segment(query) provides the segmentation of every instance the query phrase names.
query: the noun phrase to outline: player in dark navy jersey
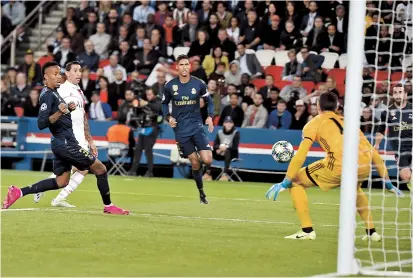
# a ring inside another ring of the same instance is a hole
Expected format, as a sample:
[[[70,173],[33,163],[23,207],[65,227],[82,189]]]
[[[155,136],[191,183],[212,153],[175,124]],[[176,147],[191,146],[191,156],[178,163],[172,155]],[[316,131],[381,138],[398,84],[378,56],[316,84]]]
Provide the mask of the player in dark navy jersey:
[[[110,198],[110,193],[106,168],[98,159],[80,146],[73,133],[70,112],[76,110],[76,104],[72,102],[67,105],[56,90],[60,76],[60,68],[56,62],[49,62],[44,65],[42,70],[46,86],[42,91],[40,97],[40,109],[38,119],[38,125],[39,129],[49,128],[52,134],[51,146],[54,156],[54,160],[53,171],[57,178],[49,178],[29,186],[20,189],[14,186],[10,187],[7,195],[3,203],[3,209],[7,209],[15,202],[24,196],[50,190],[55,190],[64,187],[69,183],[71,170],[73,166],[80,170],[85,170],[89,169],[96,175],[98,188],[100,192],[104,205],[104,213],[115,214],[129,214],[129,212],[113,205]]]
[[[174,130],[178,148],[181,156],[190,160],[192,167],[192,174],[200,194],[200,201],[203,205],[208,203],[203,187],[201,163],[198,157],[198,153],[202,162],[208,167],[212,162],[212,153],[208,138],[203,128],[204,124],[200,112],[200,98],[204,98],[208,104],[208,112],[209,116],[206,120],[209,132],[213,131],[213,124],[212,120],[214,109],[212,100],[207,91],[207,86],[202,80],[190,75],[190,64],[187,55],[180,55],[177,60],[177,64],[178,76],[165,84],[164,93],[162,101],[162,108],[164,116]],[[168,105],[171,101],[172,105],[172,111],[170,115]]]
[[[412,121],[412,104],[408,102],[408,96],[402,84],[397,84],[393,89],[392,98],[393,96],[394,103],[389,106],[387,110],[382,112],[380,125],[377,126],[376,131],[376,139],[375,148],[378,149],[386,131],[386,126],[388,128],[387,140],[395,153],[401,180],[407,184],[411,190],[412,160],[412,130],[413,126]]]

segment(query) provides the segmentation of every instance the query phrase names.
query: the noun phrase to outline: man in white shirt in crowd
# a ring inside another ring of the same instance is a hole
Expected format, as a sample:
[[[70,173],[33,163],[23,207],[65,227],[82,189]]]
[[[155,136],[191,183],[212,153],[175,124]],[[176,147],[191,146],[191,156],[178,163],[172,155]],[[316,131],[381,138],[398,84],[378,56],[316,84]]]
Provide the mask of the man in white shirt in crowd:
[[[103,23],[98,23],[97,26],[97,31],[95,35],[90,36],[89,40],[93,42],[95,52],[100,56],[100,59],[106,59],[108,56],[108,51],[109,45],[111,41],[111,37],[109,34],[105,33],[105,24]]]
[[[15,0],[10,0],[9,3],[5,4],[2,8],[2,13],[9,18],[12,23],[13,27],[15,27],[24,21],[26,12],[26,9],[24,4]]]
[[[142,24],[146,24],[147,22],[147,18],[149,14],[155,14],[155,10],[150,6],[149,7],[149,2],[148,0],[139,1],[142,2],[140,3],[142,4],[134,8],[133,15],[133,20]]]
[[[95,91],[95,92],[92,93],[91,100],[91,104],[89,108],[89,115],[91,120],[102,121],[108,121],[112,120],[112,110],[109,104],[101,102],[99,93]]]
[[[303,17],[301,25],[301,32],[302,36],[307,37],[309,33],[312,29],[314,27],[314,23],[315,19],[318,14],[318,11],[317,13],[318,7],[316,1],[311,1],[309,5],[309,13]]]
[[[107,67],[106,65],[103,69],[105,78],[108,78],[109,83],[112,83],[116,81],[115,74],[116,71],[118,70],[122,71],[123,76],[123,80],[125,81],[127,80],[127,76],[126,69],[122,66],[118,64],[118,56],[116,52],[113,52],[115,53],[111,55],[109,59],[110,63]]]
[[[65,83],[61,84],[57,91],[66,103],[74,102],[76,105],[76,109],[70,113],[73,125],[73,132],[77,141],[82,148],[90,151],[92,155],[97,156],[97,149],[90,134],[89,127],[84,108],[85,100],[83,93],[78,84],[79,84],[81,77],[81,66],[79,62],[75,61],[67,64],[65,74],[67,79]],[[68,185],[62,189],[56,197],[52,200],[51,205],[56,206],[73,208],[75,206],[68,203],[66,199],[82,182],[85,176],[88,172],[87,170],[81,171],[73,167],[71,177]],[[44,196],[44,192],[40,193],[34,194],[34,201],[35,203],[39,202],[42,196]],[[53,173],[49,178],[54,178],[56,177]]]

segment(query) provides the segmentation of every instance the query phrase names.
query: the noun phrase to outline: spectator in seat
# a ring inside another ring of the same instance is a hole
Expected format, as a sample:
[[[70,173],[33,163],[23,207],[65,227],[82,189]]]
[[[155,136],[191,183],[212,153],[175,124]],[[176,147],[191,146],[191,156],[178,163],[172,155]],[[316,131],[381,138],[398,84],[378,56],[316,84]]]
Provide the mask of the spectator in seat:
[[[0,9],[1,19],[1,34],[3,38],[3,39],[7,37],[13,29],[12,23],[8,16],[4,15],[4,13],[2,9]]]
[[[375,86],[375,82],[373,77],[372,77],[370,73],[370,69],[368,67],[364,67],[363,70],[362,76],[363,80],[363,88],[368,87],[369,87],[371,91],[373,90]]]
[[[242,44],[238,44],[237,49],[240,56],[237,60],[240,64],[240,68],[241,74],[247,73],[251,78],[252,79],[258,78],[263,75],[262,74],[262,67],[257,58],[255,54],[247,54],[245,45],[241,43]]]
[[[156,30],[161,30],[162,28],[162,26],[159,26],[155,24],[155,19],[154,14],[148,14],[147,23],[144,25],[145,27],[146,34],[151,35],[153,30],[158,29]]]
[[[403,59],[405,54],[412,53],[412,44],[407,42],[405,38],[406,38],[405,32],[402,31],[402,25],[399,23],[394,22],[393,27],[393,33],[391,34],[392,42],[391,67],[395,69],[396,70],[398,70],[397,67],[401,68],[402,67],[401,63],[401,59]]]
[[[139,52],[135,55],[136,59],[136,68],[140,73],[148,76],[156,64],[158,60],[159,57],[157,52],[153,49],[151,42],[149,39],[145,39],[144,42],[143,51]]]
[[[136,33],[133,35],[132,35],[130,40],[129,43],[134,52],[136,53],[143,50],[143,46],[145,38],[146,38],[146,34],[145,30],[143,26],[139,25],[136,29]]]
[[[99,90],[99,92],[100,100],[105,103],[109,102],[108,101],[108,93],[109,83],[108,79],[105,76],[101,75],[103,76],[99,76],[97,86],[96,86]]]
[[[240,42],[244,44],[246,49],[252,49],[256,50],[261,41],[262,33],[261,35],[262,28],[259,21],[257,21],[257,15],[255,10],[250,10],[248,13],[247,19],[248,19],[245,23],[241,25],[240,32],[240,36],[239,38]]]
[[[89,77],[90,71],[88,67],[87,66],[83,66],[85,67],[82,67],[82,75],[81,79],[79,83],[79,86],[83,92],[86,98],[87,103],[88,107],[91,102],[91,97],[93,92],[96,88],[96,83],[94,80],[90,80]]]
[[[24,103],[28,97],[30,92],[30,86],[27,85],[27,81],[26,76],[24,73],[21,72],[17,74],[16,79],[16,86],[12,87],[10,91],[11,91],[11,95],[14,100],[16,101],[16,105],[20,105]]]
[[[85,52],[79,54],[76,59],[83,65],[81,66],[87,66],[92,72],[96,72],[99,66],[99,62],[100,60],[99,56],[94,50],[94,45],[92,41],[90,40],[86,40],[84,44]]]
[[[306,103],[312,103],[310,104],[316,103],[319,96],[323,93],[329,92],[328,91],[327,86],[324,84],[319,84],[317,89],[313,90],[314,91],[310,94],[309,94],[303,98],[300,98]]]
[[[244,113],[243,109],[239,106],[240,98],[238,94],[236,93],[230,93],[229,96],[230,100],[229,104],[224,107],[220,115],[220,117],[218,125],[221,126],[223,125],[224,121],[227,117],[231,117],[236,127],[241,127],[242,124],[244,119]],[[228,87],[233,86],[235,85],[231,85]]]
[[[211,74],[209,78],[211,80],[216,80],[221,88],[221,86],[225,86],[225,79],[224,75],[226,70],[227,64],[226,64],[222,62],[218,63],[218,64],[216,68],[216,71]]]
[[[51,47],[52,51],[53,54],[57,53],[60,49],[61,43],[64,37],[64,32],[63,34],[62,27],[61,29],[60,27],[56,29],[56,36],[49,41],[48,44],[48,48]]]
[[[151,33],[150,40],[152,46],[158,57],[166,57],[167,55],[167,46],[164,40],[161,36],[161,34],[159,30],[158,29],[154,29]]]
[[[112,120],[112,111],[110,105],[106,103],[102,102],[101,102],[99,93],[95,91],[95,92],[92,93],[92,97],[91,98],[92,102],[89,108],[89,116],[91,120],[102,121],[108,121]]]
[[[197,38],[191,45],[188,53],[188,57],[192,58],[193,57],[197,57],[201,60],[203,61],[206,55],[209,55],[211,51],[211,47],[209,42],[207,33],[203,30],[199,30],[198,32],[197,30]]]
[[[292,130],[302,130],[307,123],[308,121],[309,114],[307,110],[307,106],[305,104],[303,100],[297,100],[295,103],[295,111],[296,111],[292,116],[292,120],[290,128]]]
[[[125,90],[125,101],[119,106],[118,115],[119,119],[125,120],[128,125],[129,125],[132,117],[133,117],[134,113],[134,108],[138,108],[138,102],[133,91],[129,90]]]
[[[133,12],[133,20],[141,24],[145,24],[147,23],[147,19],[149,14],[155,14],[155,11],[149,4],[150,1],[146,0],[143,0],[139,2],[142,4],[136,7],[135,8]]]
[[[332,23],[337,27],[337,31],[342,34],[347,34],[348,30],[348,16],[346,16],[346,11],[344,6],[342,5],[337,5],[336,10],[336,16],[333,18]]]
[[[85,38],[89,38],[92,35],[96,33],[97,23],[97,14],[93,11],[89,11],[87,17],[87,21],[80,30],[80,34]],[[117,11],[115,10],[110,10],[113,11]]]
[[[283,130],[290,129],[290,128],[292,121],[292,117],[291,113],[287,110],[287,104],[285,100],[281,99],[280,99],[277,104],[277,109],[273,110],[270,114],[268,118],[268,123],[267,125],[269,129],[278,129]]]
[[[202,67],[199,59],[194,59],[192,62],[191,70],[191,75],[197,77],[205,82],[207,82],[207,78],[208,79],[205,71]]]
[[[62,18],[62,19],[58,27],[62,28],[63,31],[66,36],[68,35],[67,28],[66,28],[68,23],[72,23],[73,22],[78,27],[80,23],[79,19],[76,16],[76,12],[75,8],[71,7],[68,7],[66,17]]]
[[[232,13],[227,11],[226,8],[225,3],[221,1],[217,3],[217,11],[216,15],[218,16],[220,26],[225,29],[229,27],[230,26],[230,22],[232,17]]]
[[[211,45],[217,45],[219,42],[218,35],[220,27],[219,22],[219,20],[216,14],[211,14],[209,18],[209,23],[206,28],[206,30],[208,34],[210,39],[209,41]]]
[[[181,37],[182,36],[179,27],[177,27],[176,23],[173,19],[172,15],[168,14],[166,17],[162,26],[166,44],[174,48],[175,47],[180,43]]]
[[[120,44],[119,48],[120,48],[119,60],[119,64],[125,68],[127,73],[131,73],[135,68],[135,66],[133,62],[134,60],[134,55],[130,49],[129,43],[126,41],[122,41]]]
[[[68,23],[67,26],[68,37],[70,38],[71,43],[70,47],[72,51],[75,55],[77,55],[84,51],[84,38],[81,34],[77,33],[76,25],[73,23]]]
[[[131,82],[128,84],[127,89],[127,90],[131,90],[137,98],[143,98],[145,93],[145,87],[144,80],[140,79],[138,70],[131,73]]]
[[[378,37],[379,33],[379,14],[378,12],[374,12],[371,18],[372,18],[371,25],[367,28],[366,32],[365,45],[365,51],[366,51],[370,50],[375,51]],[[374,64],[374,60],[373,62],[367,61],[371,64]]]
[[[285,30],[282,31],[280,37],[280,49],[283,50],[287,50],[294,49],[298,50],[302,45],[302,38],[300,33],[296,29],[293,21],[289,20],[285,23]]]
[[[374,129],[374,126],[377,126],[378,121],[373,117],[372,111],[370,107],[364,107],[362,111],[362,114],[360,120],[360,128],[362,132],[366,134],[367,133],[371,134]]]
[[[378,95],[375,94],[371,96],[370,106],[369,106],[372,112],[373,117],[376,121],[380,121],[381,119],[381,115],[383,111],[387,110],[387,107],[382,101]]]
[[[201,9],[197,11],[198,16],[200,25],[207,26],[209,22],[210,17],[212,14],[212,9],[211,4],[209,0],[206,0],[202,1],[202,7]]]
[[[128,29],[126,26],[122,26],[119,28],[119,32],[117,37],[112,37],[111,41],[109,45],[109,54],[111,55],[112,53],[120,51],[119,46],[122,41],[127,41],[128,39]]]
[[[40,65],[34,61],[33,53],[31,50],[27,50],[24,57],[24,63],[19,67],[18,71],[21,72],[25,73],[27,78],[27,84],[33,86],[41,85],[43,83],[43,79]]]
[[[239,93],[237,87],[233,84],[228,84],[230,85],[226,86],[226,91],[224,86],[224,91],[223,95],[221,99],[221,108],[223,108],[228,105],[230,104],[230,96],[233,94],[237,94]],[[239,97],[238,105],[242,105],[241,104],[242,99],[240,98]]]
[[[412,88],[412,81],[406,81],[404,84],[404,88],[406,92],[408,100],[408,102],[410,102],[411,103],[413,99]]]
[[[121,26],[125,26],[127,29],[128,36],[134,32],[135,32],[137,25],[135,21],[133,21],[132,16],[131,14],[126,12],[122,17],[122,20],[120,24]],[[126,38],[129,40],[130,38],[131,37]]]
[[[108,34],[112,36],[110,37],[117,37],[118,33],[119,25],[120,27],[120,22],[118,13],[116,9],[111,9],[105,22],[105,29]]]
[[[232,61],[229,66],[229,71],[225,72],[224,76],[225,78],[226,85],[230,84],[234,84],[235,86],[239,86],[241,83],[241,75],[239,61],[235,60],[236,61]]]
[[[156,77],[157,81],[151,88],[155,95],[158,99],[162,100],[164,93],[164,89],[166,81],[166,77],[164,72],[157,72],[157,73]],[[191,74],[192,76],[192,73]]]
[[[263,100],[262,95],[258,94],[254,94],[254,103],[253,105],[249,105],[245,113],[244,121],[243,122],[242,127],[245,128],[263,128],[265,127],[267,123],[268,115],[267,109],[263,106]]]
[[[93,35],[89,38],[92,42],[94,45],[95,51],[100,57],[100,59],[107,59],[108,55],[108,51],[109,45],[111,41],[111,37],[110,35],[105,33],[105,24],[103,23],[98,23],[97,26],[97,33]]]
[[[320,52],[321,48],[321,40],[325,31],[323,20],[322,16],[317,16],[315,20],[314,27],[310,32],[307,38],[306,44],[311,50],[316,52]]]
[[[312,120],[312,119],[318,115],[318,111],[317,104],[314,103],[310,105],[310,114],[308,118],[308,122]]]
[[[99,1],[99,5],[97,10],[98,12],[99,18],[99,22],[103,22],[103,21],[107,16],[109,12],[112,8],[112,1]]]
[[[339,93],[337,89],[336,88],[336,81],[331,77],[327,77],[326,81],[326,85],[328,92],[329,92],[333,93],[337,95],[337,97],[339,97]]]
[[[290,62],[286,63],[283,70],[282,76],[282,80],[288,81],[292,81],[295,75],[296,76],[301,76],[301,64],[297,61],[296,56],[296,51],[293,49],[292,49],[288,51],[288,56],[290,60]]]
[[[24,117],[38,117],[39,109],[40,109],[39,100],[39,91],[36,89],[31,89],[29,94],[29,98],[27,98],[23,106],[24,112]]]
[[[241,8],[238,13],[234,14],[237,18],[240,25],[241,26],[248,21],[248,12],[254,9],[254,5],[253,1],[249,0],[245,0],[247,1],[244,1],[244,7],[241,7]],[[242,1],[240,1],[241,6],[242,5]]]
[[[321,35],[322,37],[320,42],[321,52],[331,52],[339,54],[344,53],[344,36],[340,33],[337,32],[336,27],[334,24],[330,24],[327,28],[327,33],[324,33]]]
[[[117,55],[116,54],[112,54],[109,59],[110,62],[111,63],[103,68],[104,76],[108,79],[109,83],[112,83],[117,80],[116,79],[115,74],[116,70],[120,70],[122,72],[123,80],[126,81],[127,79],[127,75],[126,70],[123,66],[119,65],[119,59]]]
[[[266,75],[265,79],[266,85],[259,89],[258,93],[262,95],[264,100],[269,97],[271,89],[273,88],[274,84],[274,77],[271,75]]]
[[[261,16],[263,13],[264,15],[262,18],[262,25],[263,23],[264,27],[271,26],[273,16],[276,15],[279,17],[277,14],[277,9],[275,5],[275,3],[271,3],[270,1],[263,1],[265,2],[260,2],[261,5],[261,3],[266,4],[264,3],[269,2],[269,4],[264,10],[261,14],[259,9],[257,9],[257,13]]]
[[[310,54],[309,49],[308,47],[303,47],[301,50],[302,58],[303,56],[303,61],[301,65],[301,76],[302,80],[307,81],[311,81],[316,83],[321,82],[322,78],[322,69],[321,67],[324,61],[324,56],[312,54]]]
[[[264,106],[267,110],[269,114],[274,110],[277,109],[277,105],[280,98],[279,96],[280,92],[279,88],[275,87],[272,87],[270,91],[269,98],[266,98],[264,101]]]
[[[281,30],[279,27],[280,19],[278,15],[273,15],[271,19],[271,23],[269,26],[265,25],[264,30],[263,43],[262,48],[268,50],[273,50],[278,51],[280,47],[280,42]]]
[[[409,66],[406,70],[406,71],[403,78],[398,82],[404,85],[407,82],[412,82],[412,66]]]
[[[76,59],[76,55],[74,54],[70,48],[70,38],[66,37],[64,39],[63,37],[62,43],[60,49],[54,56],[54,60],[63,68],[65,67],[67,63],[74,61]]]
[[[314,23],[315,19],[318,14],[318,6],[316,1],[310,1],[309,6],[309,10],[308,14],[304,15],[302,19],[301,24],[300,31],[301,29],[301,34],[303,37],[307,37],[309,33],[312,29],[314,27]]]
[[[26,9],[24,3],[14,0],[9,0],[7,4],[5,4],[2,8],[2,13],[10,19],[13,27],[13,29],[24,21],[26,14]]]
[[[229,40],[236,44],[240,43],[239,42],[240,30],[239,26],[239,22],[237,18],[236,17],[232,17],[230,22],[230,26],[226,29],[228,36]]]
[[[255,92],[255,86],[250,83],[251,81],[251,80],[250,76],[246,73],[242,74],[241,73],[241,77],[240,81],[241,83],[238,87],[240,92],[243,93],[245,92],[245,88],[249,86],[250,87],[252,86],[254,89],[254,94]],[[251,103],[249,104],[252,104],[252,100],[251,98]],[[244,110],[245,112],[245,109]]]
[[[221,28],[218,33],[218,41],[216,45],[214,46],[220,46],[225,57],[228,57],[228,61],[233,61],[235,57],[236,45],[232,41],[228,39],[228,37],[227,33],[225,29]]]
[[[1,111],[0,115],[5,116],[16,116],[16,114],[14,110],[15,104],[15,102],[12,97],[9,90],[6,85],[4,78],[2,76],[1,81],[1,87],[0,85],[1,93],[1,102],[0,100],[1,107]]]
[[[6,72],[5,81],[8,88],[12,88],[12,87],[16,86],[17,71],[16,68],[10,67],[6,70]]]
[[[299,93],[299,97],[300,99],[304,98],[307,94],[307,90],[303,87],[302,86],[302,82],[301,77],[297,76],[295,76],[291,85],[288,85],[283,88],[280,93],[280,97],[286,101],[287,102],[290,100],[291,92],[296,91]]]
[[[125,98],[124,93],[126,90],[127,84],[125,80],[124,79],[123,72],[120,70],[116,70],[115,73],[115,80],[114,82],[109,84],[108,91],[108,102],[107,102],[111,107],[113,112],[118,110],[118,101],[120,100],[124,100]]]
[[[301,18],[299,14],[296,10],[295,3],[294,1],[288,1],[286,5],[286,9],[283,22],[283,26],[289,20],[293,22],[295,26],[299,26],[301,23]]]
[[[219,63],[224,63],[225,67],[225,71],[224,72],[228,70],[228,57],[224,56],[222,50],[220,46],[216,46],[213,50],[212,55],[206,55],[203,61],[202,66],[205,70],[205,71],[208,77],[209,76],[217,69]]]
[[[207,89],[213,101],[214,105],[214,115],[216,116],[220,114],[221,110],[221,96],[217,80],[211,79],[210,79],[207,84]]]
[[[118,4],[117,9],[117,13],[121,16],[123,16],[125,13],[130,11],[134,9],[136,5],[136,3],[135,1],[123,0],[122,2]]]
[[[239,152],[240,134],[236,128],[233,121],[232,117],[225,117],[223,128],[219,130],[216,136],[213,147],[213,159],[219,161],[224,161],[224,172],[219,181],[229,181],[229,169],[231,160],[239,157]],[[205,174],[203,177],[204,180],[212,180],[210,166],[208,166]]]
[[[169,15],[173,16],[172,15],[168,10],[168,7],[166,2],[162,1],[158,2],[157,1],[158,9],[155,13],[155,24],[162,27],[165,22],[167,16]],[[172,18],[173,20],[173,17]]]
[[[182,29],[187,24],[190,10],[189,9],[185,7],[185,3],[183,0],[180,0],[176,1],[176,7],[173,11],[173,17],[176,22],[178,27]],[[198,20],[197,18],[197,22],[198,24]]]
[[[185,23],[183,26],[180,26],[179,21],[178,22],[174,15],[174,20],[178,23],[178,27],[180,27],[182,31],[181,30],[182,35],[182,39],[184,46],[189,47],[197,40],[197,34],[199,22],[198,21],[198,15],[195,13],[189,13],[188,18],[188,24]],[[177,0],[177,6],[179,1],[178,2]],[[175,10],[174,13],[175,15]]]

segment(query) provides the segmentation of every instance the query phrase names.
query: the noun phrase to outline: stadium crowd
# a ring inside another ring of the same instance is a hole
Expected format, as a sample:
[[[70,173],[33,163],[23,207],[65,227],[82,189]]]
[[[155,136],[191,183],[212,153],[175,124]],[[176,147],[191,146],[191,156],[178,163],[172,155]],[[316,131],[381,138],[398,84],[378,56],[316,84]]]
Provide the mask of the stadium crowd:
[[[338,59],[330,70],[323,68],[327,53],[336,53],[345,58],[348,33],[348,2],[342,1],[199,1],[193,0],[172,2],[150,1],[81,1],[79,8],[70,7],[56,30],[56,36],[48,41],[48,54],[36,62],[31,50],[27,50],[24,63],[17,68],[9,68],[1,79],[1,115],[37,116],[39,87],[42,83],[41,64],[53,59],[63,67],[70,61],[78,60],[85,66],[80,85],[85,94],[89,118],[96,120],[124,119],[129,122],[136,99],[145,99],[145,87],[152,88],[157,97],[161,100],[165,82],[175,75],[174,62],[176,50],[183,50],[191,58],[192,74],[206,82],[215,106],[215,124],[222,125],[225,118],[231,117],[236,127],[282,129],[301,129],[312,118],[317,115],[316,97],[327,90],[339,95],[341,106],[338,113],[343,113],[345,70],[339,68]],[[368,1],[366,19],[366,66],[363,72],[363,111],[361,118],[364,131],[368,132],[383,110],[389,105],[387,98],[391,82],[402,82],[411,97],[412,91],[412,69],[410,65],[402,74],[402,62],[405,55],[412,53],[411,35],[405,33],[406,24],[412,20],[412,1]],[[255,54],[261,50],[288,51],[288,60],[284,66],[277,66],[274,59],[272,65],[264,68]],[[5,6],[17,1],[11,1],[2,8],[2,21],[12,21],[9,26],[16,26],[18,17]],[[201,99],[202,117],[207,118],[206,106]],[[384,77],[376,73],[383,70],[387,73]]]

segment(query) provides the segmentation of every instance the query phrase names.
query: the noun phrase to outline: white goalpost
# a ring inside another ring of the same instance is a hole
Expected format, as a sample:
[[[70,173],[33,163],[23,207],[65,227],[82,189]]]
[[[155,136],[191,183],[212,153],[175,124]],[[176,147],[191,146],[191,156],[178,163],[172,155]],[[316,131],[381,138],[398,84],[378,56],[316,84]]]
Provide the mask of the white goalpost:
[[[340,210],[337,267],[337,275],[350,275],[359,274],[368,275],[413,277],[413,255],[412,194],[405,191],[405,197],[401,199],[380,189],[374,189],[371,184],[375,181],[383,181],[376,178],[376,173],[371,173],[368,183],[368,188],[364,189],[369,200],[369,207],[377,232],[383,236],[381,242],[362,241],[361,237],[365,232],[364,222],[358,220],[356,203],[358,178],[358,153],[363,80],[362,76],[363,66],[365,59],[365,30],[366,0],[350,1],[348,40],[348,59],[346,75],[346,88],[344,114],[344,144],[342,178],[340,196]],[[388,78],[390,82],[392,70],[400,70],[400,68],[392,68],[392,54],[393,39],[389,37],[390,43],[390,50],[383,53],[390,56],[390,61],[385,65],[379,64],[379,37],[376,37],[376,58],[373,67],[375,71],[384,70],[389,72]],[[401,56],[403,76],[404,77],[406,60],[411,65],[411,56],[406,56],[406,49],[412,36],[407,34],[403,53],[393,54]],[[389,170],[397,173],[392,175],[392,183],[399,188],[398,172],[397,168],[393,163]],[[393,10],[393,19],[391,24],[382,24],[392,29],[396,14],[395,6]],[[371,137],[374,138],[374,119],[373,117]],[[376,96],[377,85],[375,86],[371,95]],[[388,82],[388,91],[390,93],[392,83]],[[412,32],[410,24],[410,29],[405,25],[407,32]],[[385,159],[393,159],[388,154]],[[380,16],[381,11],[376,9]],[[387,94],[390,99],[391,94]]]

